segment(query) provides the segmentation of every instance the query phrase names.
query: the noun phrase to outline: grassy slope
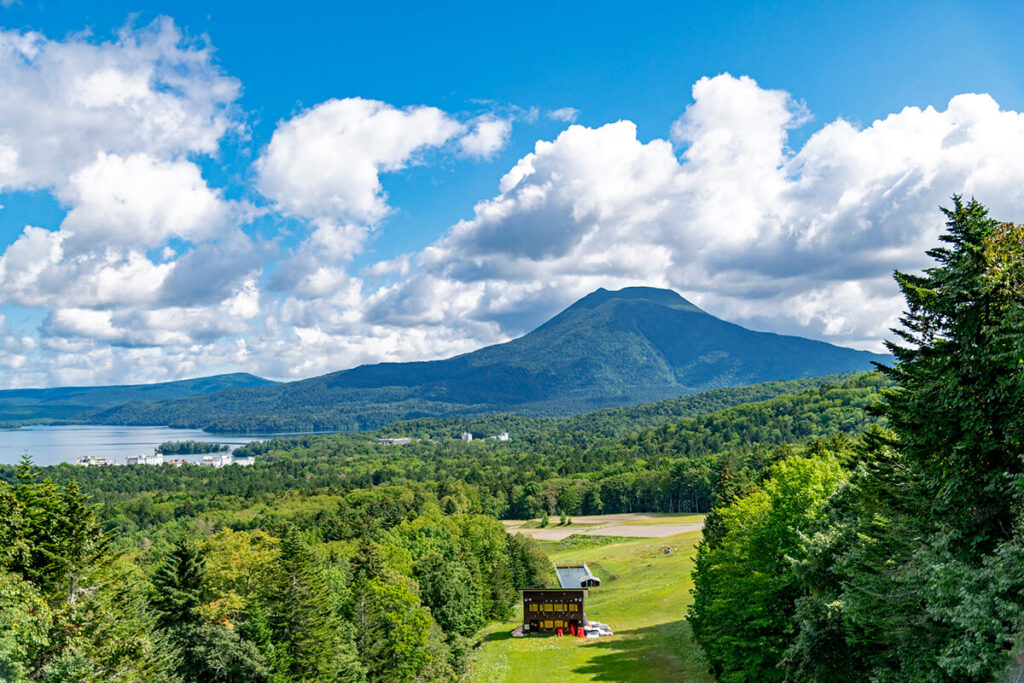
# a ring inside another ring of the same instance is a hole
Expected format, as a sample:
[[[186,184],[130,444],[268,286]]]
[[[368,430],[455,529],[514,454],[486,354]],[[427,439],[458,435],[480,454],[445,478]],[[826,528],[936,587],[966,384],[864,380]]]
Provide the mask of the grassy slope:
[[[701,532],[691,532],[664,539],[639,539],[603,546],[586,546],[549,552],[552,561],[586,561],[603,582],[599,589],[593,589],[587,602],[588,618],[608,623],[616,633],[614,637],[583,641],[571,638],[537,637],[514,639],[508,635],[518,621],[491,624],[485,631],[471,678],[478,683],[506,681],[710,681],[683,615],[690,602],[692,560]],[[661,552],[665,546],[675,547],[669,555]]]

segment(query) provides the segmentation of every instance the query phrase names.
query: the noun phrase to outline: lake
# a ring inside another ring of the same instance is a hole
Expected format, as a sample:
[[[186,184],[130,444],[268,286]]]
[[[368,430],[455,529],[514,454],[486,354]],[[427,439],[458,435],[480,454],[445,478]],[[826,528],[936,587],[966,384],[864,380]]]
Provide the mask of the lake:
[[[74,463],[78,457],[86,455],[103,457],[123,465],[126,458],[142,453],[152,454],[155,447],[164,442],[192,440],[226,444],[235,447],[257,440],[261,440],[284,435],[266,434],[216,434],[194,429],[178,429],[166,427],[73,425],[69,426],[31,426],[10,430],[0,430],[0,464],[16,464],[27,450],[36,465],[54,465],[64,462]],[[192,456],[174,455],[194,459],[201,459],[202,455]]]

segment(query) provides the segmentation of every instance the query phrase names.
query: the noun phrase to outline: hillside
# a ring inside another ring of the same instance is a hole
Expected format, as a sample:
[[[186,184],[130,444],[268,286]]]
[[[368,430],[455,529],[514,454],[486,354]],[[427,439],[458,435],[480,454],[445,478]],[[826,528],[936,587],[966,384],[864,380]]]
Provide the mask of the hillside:
[[[708,314],[672,291],[637,287],[618,291],[596,290],[524,337],[444,360],[367,365],[306,380],[269,387],[242,389],[158,403],[138,403],[97,411],[87,418],[95,422],[114,424],[165,424],[221,431],[270,430],[361,430],[415,417],[472,415],[506,411],[527,415],[564,416],[605,408],[630,406],[717,388],[867,370],[873,361],[888,361],[889,357],[797,337],[751,331]]]
[[[0,391],[0,423],[53,422],[72,422],[80,420],[84,413],[134,402],[166,401],[204,394],[209,394],[229,389],[273,386],[276,382],[245,373],[235,373],[168,382],[136,385],[65,387],[38,389],[17,389]]]
[[[878,373],[864,373],[824,376],[717,389],[625,408],[608,408],[561,418],[540,417],[501,413],[461,418],[421,418],[393,423],[382,428],[376,433],[382,436],[421,436],[458,438],[462,433],[469,432],[477,438],[498,434],[503,431],[514,432],[517,443],[538,447],[548,443],[585,447],[599,441],[619,438],[689,418],[699,417],[741,405],[799,393],[820,387],[879,381]]]
[[[375,444],[379,432],[288,436],[250,443],[235,452],[237,456],[256,456],[257,468],[235,468],[214,479],[204,468],[47,468],[47,476],[62,484],[73,478],[101,503],[112,505],[145,491],[161,495],[172,509],[182,504],[175,495],[203,498],[230,494],[250,498],[297,489],[312,491],[413,482],[461,482],[481,490],[467,498],[494,516],[522,519],[538,516],[542,505],[583,514],[634,512],[707,512],[712,482],[707,473],[729,465],[735,477],[747,466],[759,471],[775,456],[769,454],[784,442],[801,447],[843,434],[853,437],[877,419],[867,412],[893,383],[879,373],[861,373],[802,389],[803,382],[777,383],[697,394],[687,411],[690,415],[651,428],[649,415],[663,411],[659,403],[628,410],[559,419],[523,418],[509,414],[477,419],[432,420],[432,439],[397,447]],[[479,439],[469,442],[458,440],[459,429],[467,423],[512,431],[512,440]],[[16,482],[17,467],[0,465],[0,482]],[[424,426],[417,422],[387,428],[389,434],[416,434],[420,429],[400,430],[400,426]],[[678,497],[681,490],[696,492],[696,496]],[[137,520],[144,528],[147,512]],[[711,409],[716,402],[729,407]]]

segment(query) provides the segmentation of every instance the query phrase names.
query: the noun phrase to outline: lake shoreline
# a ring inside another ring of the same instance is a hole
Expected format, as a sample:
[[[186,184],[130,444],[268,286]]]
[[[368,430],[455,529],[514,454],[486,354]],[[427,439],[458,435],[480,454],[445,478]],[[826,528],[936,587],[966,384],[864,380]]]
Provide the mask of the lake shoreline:
[[[157,446],[168,441],[191,440],[228,445],[232,451],[249,442],[314,434],[314,432],[263,433],[216,433],[193,429],[162,426],[90,425],[76,423],[61,425],[47,424],[26,425],[12,429],[8,428],[0,429],[0,465],[16,465],[26,452],[37,466],[53,466],[63,463],[74,464],[79,457],[88,456],[104,458],[122,465],[128,457],[153,453]]]

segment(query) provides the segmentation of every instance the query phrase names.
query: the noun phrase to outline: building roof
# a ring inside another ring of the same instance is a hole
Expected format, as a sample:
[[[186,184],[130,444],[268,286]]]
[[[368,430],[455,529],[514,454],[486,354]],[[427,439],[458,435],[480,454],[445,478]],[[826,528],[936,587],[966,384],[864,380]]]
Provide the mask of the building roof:
[[[556,574],[561,588],[578,588],[590,585],[599,584],[601,580],[591,574],[586,564],[584,563],[577,565],[555,565]]]

